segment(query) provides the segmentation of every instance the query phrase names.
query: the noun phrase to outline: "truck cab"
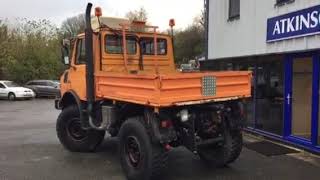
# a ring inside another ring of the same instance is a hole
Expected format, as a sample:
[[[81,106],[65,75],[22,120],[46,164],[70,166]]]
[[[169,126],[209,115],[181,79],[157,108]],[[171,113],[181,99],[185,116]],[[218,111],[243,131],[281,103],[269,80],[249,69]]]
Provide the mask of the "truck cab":
[[[129,21],[125,19],[113,18],[107,17],[100,21],[107,23],[111,20],[112,24],[118,21],[119,25],[112,25],[114,29],[104,28],[95,29],[97,30],[93,34],[93,51],[95,66],[95,72],[102,71],[117,74],[154,74],[156,70],[162,73],[176,72],[172,47],[172,37],[167,34],[161,34],[157,33],[157,51],[156,56],[154,50],[154,33],[146,30],[148,30],[145,25],[140,22],[132,22],[131,27],[142,26],[142,32],[135,32],[133,28],[126,30],[126,54],[123,53],[123,39],[120,23]],[[86,92],[84,87],[86,86],[85,76],[86,70],[86,61],[85,38],[83,33],[72,39],[72,44],[67,46],[70,50],[70,54],[68,58],[70,62],[70,68],[65,71],[60,80],[62,93],[63,94],[69,90],[75,91],[81,100],[86,100]],[[155,67],[155,61],[158,61],[157,70]],[[124,62],[124,58],[126,58],[126,62]]]

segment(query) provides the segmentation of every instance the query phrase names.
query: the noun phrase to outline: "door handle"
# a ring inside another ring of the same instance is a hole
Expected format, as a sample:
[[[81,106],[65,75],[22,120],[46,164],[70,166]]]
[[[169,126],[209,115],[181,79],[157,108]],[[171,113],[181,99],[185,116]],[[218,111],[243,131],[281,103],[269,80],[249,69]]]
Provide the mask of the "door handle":
[[[286,101],[289,106],[292,98],[290,94],[288,93],[286,97]]]

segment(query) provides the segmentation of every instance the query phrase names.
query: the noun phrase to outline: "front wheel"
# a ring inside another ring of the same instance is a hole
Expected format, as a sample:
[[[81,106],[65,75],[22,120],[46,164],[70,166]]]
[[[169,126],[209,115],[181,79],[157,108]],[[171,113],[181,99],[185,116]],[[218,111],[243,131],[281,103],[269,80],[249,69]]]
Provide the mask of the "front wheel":
[[[57,134],[58,138],[63,146],[70,151],[75,152],[90,152],[94,151],[97,146],[103,141],[105,135],[105,131],[99,131],[91,129],[90,130],[86,130],[81,127],[81,123],[80,118],[79,111],[77,106],[73,105],[74,106],[69,106],[63,109],[57,120],[56,127]]]
[[[14,93],[10,92],[8,95],[8,100],[13,101],[17,98],[16,97]]]
[[[160,175],[166,166],[166,163],[168,158],[168,154],[160,144],[153,144],[150,139],[150,137],[147,132],[143,124],[143,118],[133,118],[124,122],[121,127],[119,135],[120,141],[119,151],[121,164],[124,171],[126,175],[128,180],[148,180]]]
[[[200,157],[200,159],[207,163],[206,164],[217,167],[222,167],[226,165],[235,161],[239,156],[242,150],[243,139],[241,130],[236,130],[232,131],[228,130],[225,130],[224,135],[224,141],[222,145],[214,145],[207,147],[200,148],[198,149],[198,153]]]

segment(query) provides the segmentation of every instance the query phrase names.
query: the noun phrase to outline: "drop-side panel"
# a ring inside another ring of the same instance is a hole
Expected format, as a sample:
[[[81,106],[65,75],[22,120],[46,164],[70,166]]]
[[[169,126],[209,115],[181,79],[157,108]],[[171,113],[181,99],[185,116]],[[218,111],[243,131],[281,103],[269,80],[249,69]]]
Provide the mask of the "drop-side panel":
[[[111,73],[100,73],[96,74],[96,94],[98,98],[104,98],[140,104],[150,104],[156,101],[159,95],[157,85],[157,75],[134,75],[118,73]]]
[[[184,73],[178,74],[174,76],[168,75],[162,77],[162,85],[160,91],[160,105],[170,105],[174,104],[177,105],[207,102],[207,100],[220,101],[228,99],[232,99],[245,97],[249,97],[251,94],[251,72],[244,71],[242,72],[218,72],[196,73]],[[210,77],[214,78],[213,83],[211,78],[207,84],[208,91],[212,91],[212,93],[205,93],[204,88],[206,88],[203,79]]]
[[[104,73],[104,72],[96,74],[96,94],[98,98],[104,98],[153,106],[158,107],[162,107],[176,105],[197,104],[212,101],[219,101],[248,97],[251,95],[251,72],[245,71],[241,71],[237,72],[215,72],[193,73],[174,73],[165,75],[143,74],[116,74]]]

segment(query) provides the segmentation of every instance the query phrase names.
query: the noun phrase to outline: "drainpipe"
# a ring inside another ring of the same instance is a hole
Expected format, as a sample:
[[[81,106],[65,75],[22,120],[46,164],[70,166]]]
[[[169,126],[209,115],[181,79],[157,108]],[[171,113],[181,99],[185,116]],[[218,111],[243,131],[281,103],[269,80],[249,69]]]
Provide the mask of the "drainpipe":
[[[209,0],[204,0],[205,18],[204,16],[205,20],[205,35],[204,39],[205,55],[205,59],[207,62],[208,58],[208,44],[209,28]]]

